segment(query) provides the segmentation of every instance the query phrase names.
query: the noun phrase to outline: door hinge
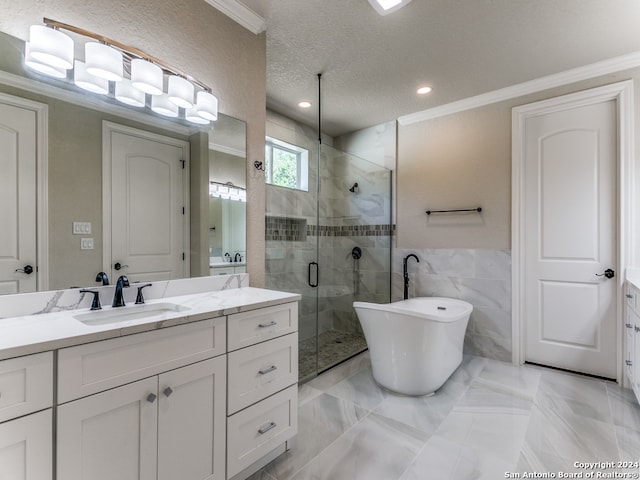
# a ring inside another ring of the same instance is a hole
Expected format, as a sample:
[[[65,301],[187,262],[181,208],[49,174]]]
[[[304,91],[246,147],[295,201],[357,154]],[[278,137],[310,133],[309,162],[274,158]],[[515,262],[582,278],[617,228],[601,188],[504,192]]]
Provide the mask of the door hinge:
[[[180,160],[182,168],[183,169],[185,169],[186,160]]]
[[[182,213],[184,216],[185,212],[185,207],[182,207]]]
[[[185,254],[183,251],[182,255],[182,259],[184,262],[185,258]]]

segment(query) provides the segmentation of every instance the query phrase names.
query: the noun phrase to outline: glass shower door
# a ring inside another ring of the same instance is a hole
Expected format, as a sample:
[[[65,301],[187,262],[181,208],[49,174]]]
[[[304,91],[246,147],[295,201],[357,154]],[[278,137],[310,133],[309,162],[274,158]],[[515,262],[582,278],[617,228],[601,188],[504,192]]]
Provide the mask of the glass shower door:
[[[360,324],[353,308],[353,301],[384,303],[390,302],[391,288],[391,172],[384,168],[326,145],[321,145],[319,159],[318,210],[318,264],[319,272],[317,325],[318,373],[323,371],[363,351],[367,348]]]
[[[385,303],[390,302],[391,210],[391,174],[388,170],[325,145],[319,145],[316,151],[309,151],[308,166],[308,191],[268,185],[266,191],[266,287],[297,293],[302,297],[299,313],[299,379],[304,381],[366,349],[366,343],[352,305],[354,301],[367,301]]]

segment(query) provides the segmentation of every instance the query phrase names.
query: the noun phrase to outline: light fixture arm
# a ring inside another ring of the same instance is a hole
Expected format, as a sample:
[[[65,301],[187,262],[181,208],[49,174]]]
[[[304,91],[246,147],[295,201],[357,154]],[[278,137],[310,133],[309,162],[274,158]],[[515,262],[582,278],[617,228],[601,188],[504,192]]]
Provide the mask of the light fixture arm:
[[[164,72],[182,77],[197,85],[204,90],[211,93],[212,89],[202,82],[190,75],[169,65],[163,61],[138,49],[109,38],[78,27],[44,17],[42,23],[54,29],[66,30],[95,40],[101,43],[106,44],[121,51],[129,60],[136,58],[141,58],[159,66]]]

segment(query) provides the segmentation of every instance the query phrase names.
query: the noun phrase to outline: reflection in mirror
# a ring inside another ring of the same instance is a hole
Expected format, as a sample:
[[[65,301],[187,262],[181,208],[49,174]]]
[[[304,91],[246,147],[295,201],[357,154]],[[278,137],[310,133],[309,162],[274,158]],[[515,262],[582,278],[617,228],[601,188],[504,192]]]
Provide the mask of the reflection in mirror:
[[[226,122],[222,125],[215,125],[209,135],[209,241],[210,275],[241,273],[246,272],[246,151],[246,128],[244,122]]]
[[[11,198],[21,194],[20,205],[30,206],[25,213],[9,207],[0,210],[0,293],[14,293],[46,289],[53,290],[75,287],[97,286],[96,276],[100,271],[108,272],[112,284],[120,274],[127,274],[127,261],[120,260],[122,270],[113,269],[118,260],[110,257],[111,221],[103,212],[105,188],[103,171],[106,140],[105,124],[113,125],[154,136],[166,137],[187,145],[191,167],[187,166],[186,199],[190,190],[206,197],[206,185],[211,180],[245,189],[245,123],[221,114],[213,126],[195,126],[182,121],[168,120],[146,110],[126,107],[107,97],[79,91],[66,80],[55,80],[27,70],[23,66],[24,42],[0,32],[0,152],[0,169],[5,187],[0,190],[0,202],[6,206]],[[244,202],[241,206],[221,207],[215,233],[218,245],[209,244],[208,257],[223,257],[226,252],[233,258],[237,252],[244,262],[246,246],[244,238]],[[207,257],[207,246],[194,243],[198,233],[210,228],[208,207],[211,201],[202,199],[203,207],[197,207],[193,195],[190,202],[193,215],[189,216],[189,203],[185,211],[191,225],[184,237],[185,262],[195,264]],[[152,195],[144,195],[137,201],[162,201],[165,196],[153,189],[150,181]],[[117,207],[110,216],[126,217],[130,213]],[[205,270],[191,268],[188,275],[207,275]],[[31,152],[30,159],[23,162],[17,155],[23,152]],[[161,171],[155,167],[153,176],[147,167],[141,171],[150,178]],[[151,273],[146,279],[154,280]]]

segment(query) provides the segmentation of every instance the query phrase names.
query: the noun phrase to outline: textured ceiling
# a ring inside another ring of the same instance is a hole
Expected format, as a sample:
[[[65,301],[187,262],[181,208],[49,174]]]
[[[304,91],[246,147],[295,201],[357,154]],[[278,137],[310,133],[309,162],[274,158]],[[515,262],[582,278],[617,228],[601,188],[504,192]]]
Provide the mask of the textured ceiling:
[[[640,0],[414,0],[404,8],[386,16],[379,16],[366,0],[239,0],[246,6],[266,19],[267,43],[267,104],[269,108],[309,125],[317,125],[317,74],[322,73],[322,106],[323,132],[334,136],[393,120],[398,117],[551,74],[640,50]],[[414,91],[422,84],[432,85],[434,92],[419,98]],[[313,107],[303,112],[296,104],[303,99],[313,101]]]

